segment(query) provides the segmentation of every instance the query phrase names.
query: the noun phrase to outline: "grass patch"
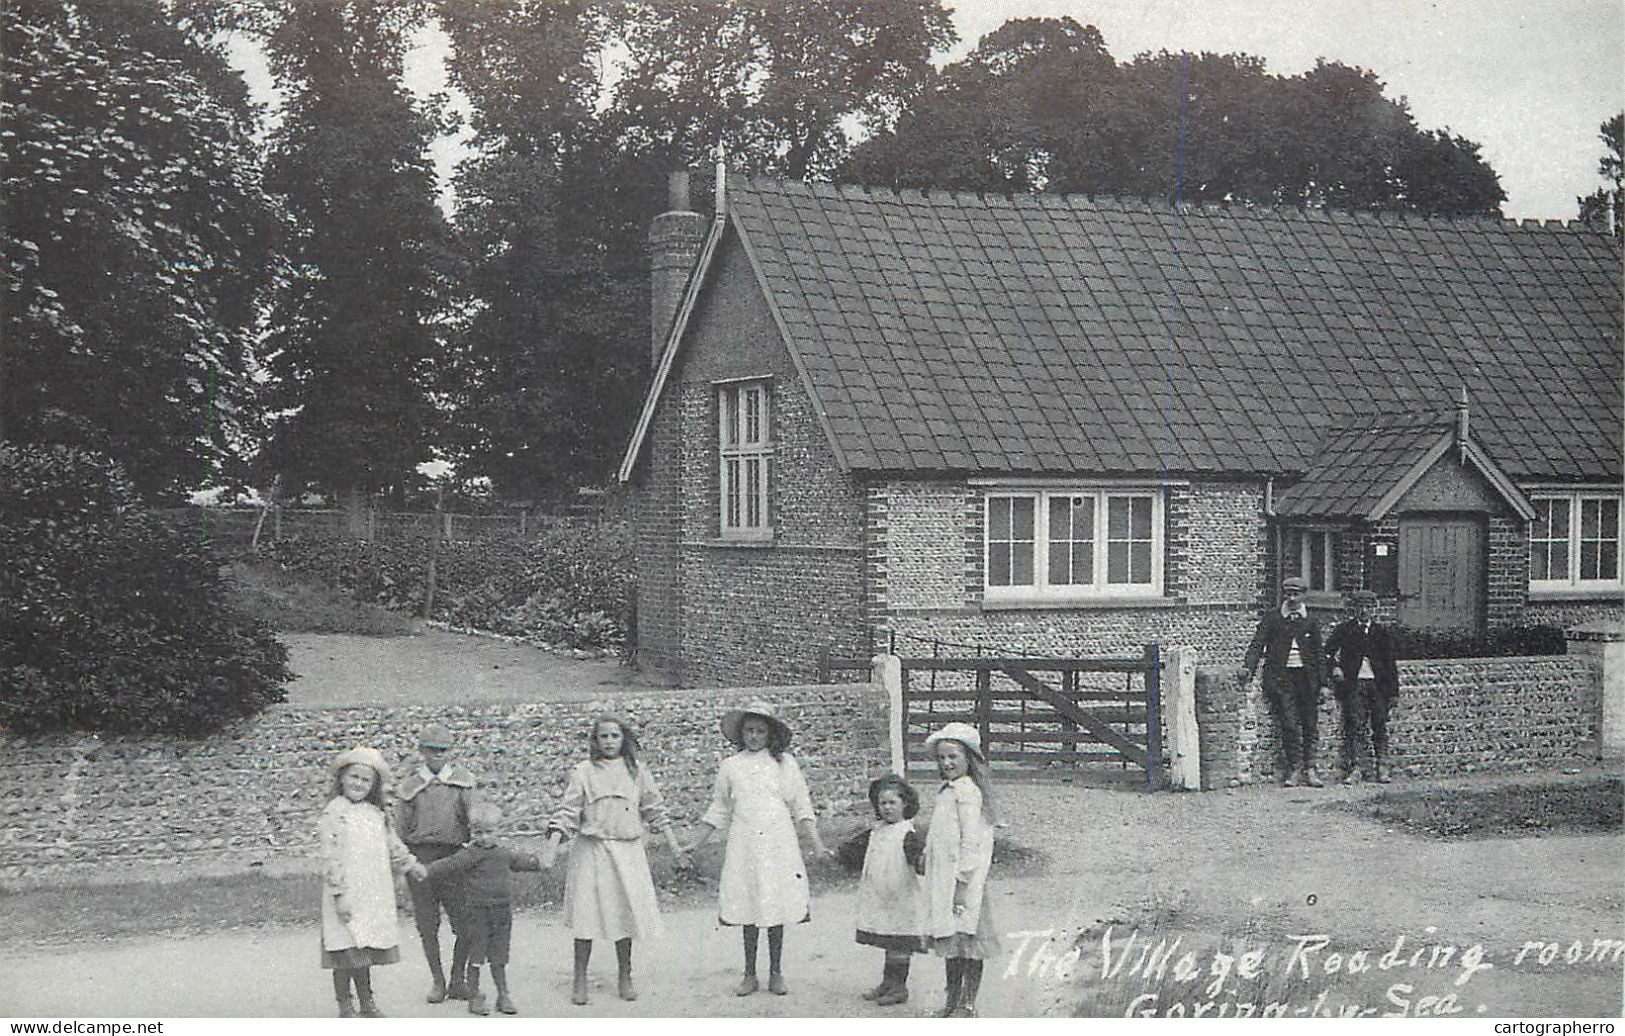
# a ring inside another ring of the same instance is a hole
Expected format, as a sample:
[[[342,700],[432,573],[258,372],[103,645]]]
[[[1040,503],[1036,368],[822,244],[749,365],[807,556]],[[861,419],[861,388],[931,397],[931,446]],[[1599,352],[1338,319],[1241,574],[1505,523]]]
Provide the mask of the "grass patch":
[[[1620,830],[1622,822],[1622,780],[1617,777],[1601,777],[1582,780],[1508,784],[1481,788],[1449,788],[1387,792],[1367,801],[1352,803],[1346,807],[1380,822],[1418,834],[1439,838],[1498,837],[1547,833],[1578,833]]]
[[[331,588],[313,578],[288,571],[273,565],[236,561],[228,567],[231,603],[239,610],[260,620],[281,633],[355,634],[369,636],[398,636],[412,634],[417,625],[411,618],[357,601],[348,594]]]

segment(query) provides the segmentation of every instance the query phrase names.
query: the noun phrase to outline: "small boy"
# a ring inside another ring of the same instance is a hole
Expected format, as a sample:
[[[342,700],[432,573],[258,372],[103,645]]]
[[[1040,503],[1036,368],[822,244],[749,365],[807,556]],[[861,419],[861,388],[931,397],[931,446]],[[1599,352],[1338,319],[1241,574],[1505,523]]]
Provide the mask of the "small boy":
[[[455,875],[462,883],[461,937],[468,941],[467,976],[469,1013],[488,1016],[486,1001],[479,988],[479,969],[488,959],[497,994],[496,1008],[505,1015],[518,1013],[507,988],[506,971],[510,951],[512,918],[510,871],[541,871],[542,864],[536,855],[520,852],[497,843],[502,811],[489,802],[477,802],[469,813],[470,842],[452,855],[428,864],[429,876],[435,880]]]

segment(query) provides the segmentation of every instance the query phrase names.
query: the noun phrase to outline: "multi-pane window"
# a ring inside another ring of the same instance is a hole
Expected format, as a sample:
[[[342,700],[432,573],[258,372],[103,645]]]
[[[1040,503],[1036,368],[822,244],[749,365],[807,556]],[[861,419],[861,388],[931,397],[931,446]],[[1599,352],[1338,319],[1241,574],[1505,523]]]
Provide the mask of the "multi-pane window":
[[[719,385],[720,528],[723,537],[764,538],[770,535],[769,491],[773,448],[770,429],[770,390],[767,382],[741,382]]]
[[[1534,589],[1614,585],[1620,582],[1621,505],[1619,496],[1612,494],[1573,493],[1561,495],[1536,496],[1531,499],[1535,512],[1530,528],[1530,583]]]
[[[1035,596],[1060,598],[1161,592],[1162,523],[1160,494],[1152,491],[1086,490],[1017,492],[990,491],[985,498],[985,597],[990,600]]]
[[[1331,592],[1339,589],[1338,568],[1338,534],[1332,530],[1305,528],[1290,528],[1286,533],[1283,554],[1283,576],[1296,576],[1304,580],[1310,592]]]

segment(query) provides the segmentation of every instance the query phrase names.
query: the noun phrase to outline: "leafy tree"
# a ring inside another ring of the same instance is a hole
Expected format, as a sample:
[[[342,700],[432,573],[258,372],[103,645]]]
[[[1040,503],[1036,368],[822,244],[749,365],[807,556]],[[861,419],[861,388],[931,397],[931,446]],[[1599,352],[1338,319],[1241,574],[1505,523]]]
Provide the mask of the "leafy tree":
[[[1449,214],[1495,213],[1504,195],[1475,144],[1449,133],[1420,131],[1403,102],[1384,97],[1382,82],[1371,72],[1324,61],[1300,77],[1271,76],[1258,58],[1236,54],[1145,54],[1124,65],[1113,61],[1098,30],[1067,18],[1013,20],[987,36],[965,58],[946,67],[900,116],[895,127],[859,145],[838,172],[842,179],[904,186],[1075,192],[1212,201],[1228,200]]]
[[[69,447],[0,443],[0,725],[17,733],[68,730],[197,735],[210,732],[283,699],[282,685],[293,678],[286,666],[287,652],[270,630],[232,610],[218,564],[200,543],[154,517],[118,465],[104,456]]]
[[[229,474],[252,410],[256,315],[267,281],[273,226],[260,184],[261,155],[251,139],[254,115],[243,84],[211,38],[221,12],[152,0],[84,4],[75,0],[14,0],[0,6],[4,92],[0,97],[0,255],[6,276],[0,335],[0,436],[13,441],[72,444],[118,456],[136,485],[149,494],[168,495]]]
[[[505,496],[531,498],[603,476],[625,436],[625,417],[633,408],[648,333],[639,323],[646,300],[638,262],[605,246],[624,238],[624,194],[611,172],[624,164],[596,121],[593,103],[599,87],[595,58],[602,55],[607,24],[594,4],[535,0],[498,5],[472,0],[442,0],[438,14],[454,45],[449,74],[473,103],[471,155],[459,169],[456,226],[469,271],[470,306],[458,328],[455,444],[461,468],[487,474]]]
[[[829,175],[849,148],[848,125],[856,124],[872,132],[887,126],[928,79],[931,53],[955,41],[949,17],[939,0],[804,0],[794,3],[731,3],[724,0],[633,0],[624,4],[619,18],[628,55],[609,116],[622,130],[628,150],[697,160],[721,143],[738,166],[797,179]]]
[[[1599,128],[1599,137],[1605,150],[1598,164],[1598,172],[1608,183],[1587,196],[1578,199],[1581,220],[1612,232],[1617,240],[1625,241],[1625,193],[1622,189],[1622,178],[1625,174],[1625,113],[1619,113],[1606,120]]]
[[[429,13],[427,0],[289,0],[269,8],[266,41],[274,73],[288,100],[272,140],[267,186],[284,200],[289,216],[285,248],[291,265],[289,282],[274,306],[269,336],[280,416],[261,462],[290,488],[317,486],[337,491],[354,505],[364,493],[401,493],[427,454],[436,416],[430,401],[435,361],[441,351],[439,327],[454,284],[446,225],[436,203],[436,181],[426,149],[441,127],[443,105],[418,103],[401,83],[408,38]]]

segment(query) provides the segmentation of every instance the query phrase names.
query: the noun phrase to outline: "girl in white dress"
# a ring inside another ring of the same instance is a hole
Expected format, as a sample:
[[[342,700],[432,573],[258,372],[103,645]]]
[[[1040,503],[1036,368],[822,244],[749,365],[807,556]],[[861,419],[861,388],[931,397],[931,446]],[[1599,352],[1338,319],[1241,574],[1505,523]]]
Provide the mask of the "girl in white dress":
[[[632,979],[632,942],[657,934],[662,928],[644,840],[644,830],[663,834],[680,870],[688,861],[675,839],[660,791],[646,765],[637,760],[637,737],[622,719],[607,715],[596,718],[589,733],[590,758],[573,768],[563,800],[549,821],[549,839],[541,862],[551,870],[561,840],[572,838],[564,900],[564,921],[574,935],[574,975],[572,1002],[577,1005],[589,1003],[587,972],[594,939],[615,943],[618,968],[618,995],[625,1001],[637,999]]]
[[[770,960],[769,991],[780,996],[788,992],[782,973],[783,925],[810,920],[808,879],[797,836],[798,827],[819,856],[833,856],[819,835],[808,789],[799,767],[788,748],[793,733],[768,703],[755,702],[743,709],[727,711],[722,720],[722,731],[740,750],[720,763],[711,805],[700,821],[703,831],[688,851],[700,849],[718,830],[727,830],[727,841],[719,889],[719,920],[725,925],[742,925],[745,971],[735,994],[748,996],[759,989],[756,962],[760,928],[767,928]]]
[[[882,983],[862,995],[880,1006],[900,1005],[908,1000],[907,982],[913,953],[921,952],[925,905],[921,877],[923,845],[913,820],[919,810],[919,796],[903,776],[888,774],[870,783],[869,798],[879,823],[869,832],[857,900],[857,943],[879,947],[886,951]]]
[[[331,970],[339,1017],[351,1017],[357,1012],[349,991],[354,985],[362,1017],[382,1017],[374,999],[370,968],[399,961],[397,914],[393,870],[421,878],[427,872],[397,836],[383,807],[388,768],[381,754],[374,749],[357,747],[339,754],[329,767],[332,775],[331,798],[318,817],[317,830],[324,888],[321,904],[321,965]]]
[[[950,723],[926,738],[926,746],[936,759],[943,782],[931,816],[925,850],[925,878],[927,902],[926,937],[933,952],[945,958],[946,998],[940,1016],[973,1017],[985,960],[996,954],[999,944],[989,905],[986,884],[992,860],[995,822],[988,769],[977,728],[964,723]]]

